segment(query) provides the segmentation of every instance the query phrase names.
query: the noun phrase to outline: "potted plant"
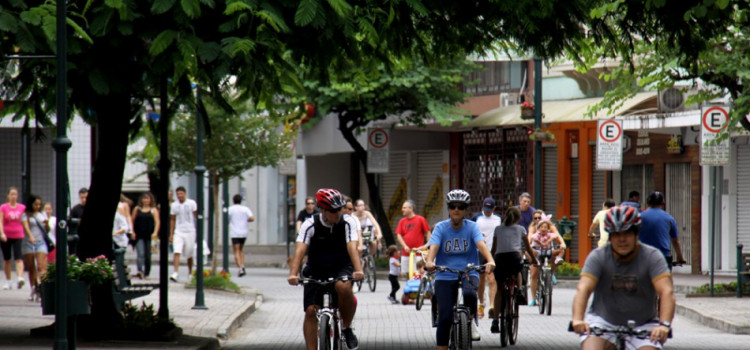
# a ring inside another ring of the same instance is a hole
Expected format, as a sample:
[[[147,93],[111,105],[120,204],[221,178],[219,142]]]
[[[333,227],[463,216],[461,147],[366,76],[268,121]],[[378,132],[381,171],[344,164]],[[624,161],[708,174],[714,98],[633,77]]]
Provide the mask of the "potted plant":
[[[543,131],[539,128],[536,128],[534,132],[529,135],[529,139],[533,141],[553,141],[555,140],[555,136],[548,130]]]
[[[534,117],[534,108],[535,108],[533,104],[527,101],[526,101],[521,104],[520,109],[521,107],[521,118],[524,119],[533,119]]]
[[[114,272],[112,266],[105,256],[102,255],[94,258],[88,258],[84,263],[76,255],[70,255],[67,260],[67,268],[66,272],[67,282],[67,302],[69,315],[84,314],[90,314],[90,286],[101,285],[114,279]],[[43,275],[41,287],[42,289],[42,307],[44,315],[48,315],[55,314],[55,280],[56,268],[55,263],[51,263],[48,267],[47,273]]]

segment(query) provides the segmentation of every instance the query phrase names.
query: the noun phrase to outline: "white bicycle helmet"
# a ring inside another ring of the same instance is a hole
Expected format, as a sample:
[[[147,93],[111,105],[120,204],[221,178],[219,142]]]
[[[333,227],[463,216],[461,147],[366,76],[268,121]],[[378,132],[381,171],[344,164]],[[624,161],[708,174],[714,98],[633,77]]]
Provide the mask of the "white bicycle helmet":
[[[469,205],[470,201],[470,197],[469,193],[464,190],[460,189],[454,189],[446,194],[446,203],[461,203]]]

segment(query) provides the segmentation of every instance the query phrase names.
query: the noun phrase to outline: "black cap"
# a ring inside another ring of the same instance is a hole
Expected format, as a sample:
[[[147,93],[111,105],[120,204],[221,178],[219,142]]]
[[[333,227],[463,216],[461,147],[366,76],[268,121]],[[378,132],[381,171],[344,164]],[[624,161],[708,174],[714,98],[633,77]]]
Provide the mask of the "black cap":
[[[483,210],[490,211],[494,210],[496,204],[495,200],[491,197],[488,197],[483,200]]]

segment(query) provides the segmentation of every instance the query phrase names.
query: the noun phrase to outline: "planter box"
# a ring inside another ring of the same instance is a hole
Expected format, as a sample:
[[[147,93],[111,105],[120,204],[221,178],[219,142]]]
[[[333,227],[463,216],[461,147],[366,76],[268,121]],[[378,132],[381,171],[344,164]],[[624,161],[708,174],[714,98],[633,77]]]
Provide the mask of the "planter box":
[[[79,281],[67,281],[67,315],[73,315],[90,314],[91,310],[90,305],[90,293],[89,286],[87,283]],[[55,303],[55,283],[46,282],[41,284],[42,292],[42,307],[43,315],[54,315],[56,310]]]

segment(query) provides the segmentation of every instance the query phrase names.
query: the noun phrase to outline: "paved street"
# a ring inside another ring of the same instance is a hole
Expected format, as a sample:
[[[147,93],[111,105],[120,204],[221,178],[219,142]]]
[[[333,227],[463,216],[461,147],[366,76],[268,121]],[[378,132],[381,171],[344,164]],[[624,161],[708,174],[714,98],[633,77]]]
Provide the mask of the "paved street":
[[[226,349],[299,349],[303,347],[302,326],[302,287],[293,287],[286,284],[286,269],[264,268],[248,269],[248,276],[240,279],[241,283],[254,286],[264,294],[264,304],[234,334],[224,345]],[[434,349],[435,330],[429,324],[429,301],[421,311],[416,311],[415,306],[392,305],[385,299],[390,288],[386,280],[380,280],[375,294],[366,289],[357,294],[360,305],[353,325],[360,341],[360,349]],[[553,316],[538,315],[536,308],[522,307],[518,342],[515,349],[578,349],[577,336],[567,332],[574,289],[557,288],[554,293]],[[675,337],[668,342],[667,348],[684,349],[746,349],[750,343],[750,336],[727,334],[701,325],[684,317],[675,316]],[[480,321],[482,340],[473,344],[478,349],[499,348],[499,337],[489,332],[489,321],[484,319]]]

